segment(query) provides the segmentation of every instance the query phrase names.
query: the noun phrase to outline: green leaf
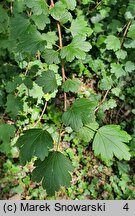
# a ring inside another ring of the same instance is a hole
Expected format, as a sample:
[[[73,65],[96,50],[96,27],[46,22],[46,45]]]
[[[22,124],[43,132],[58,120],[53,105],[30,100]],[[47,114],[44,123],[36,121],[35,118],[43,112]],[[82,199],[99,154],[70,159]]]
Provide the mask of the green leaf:
[[[131,25],[128,32],[127,36],[130,38],[133,38],[131,39],[135,40],[135,23]]]
[[[68,45],[62,48],[61,53],[61,55],[62,59],[66,58],[66,60],[70,62],[74,60],[75,58],[80,59],[85,59],[86,55],[85,51],[86,52],[87,52],[92,48],[90,44],[91,43],[84,41],[87,39],[84,37],[80,36],[76,36],[72,39],[74,40]]]
[[[135,12],[135,5],[134,0],[130,0],[128,3],[128,6],[127,11],[131,13],[133,17],[134,20]]]
[[[82,99],[77,99],[69,109],[63,114],[62,119],[63,121],[66,126],[70,125],[75,131],[77,131],[86,124],[95,120],[94,109],[95,111],[96,104],[95,102],[91,102],[89,99],[81,98]]]
[[[119,161],[117,162],[118,168],[120,175],[124,174],[128,174],[130,170],[130,166],[126,161],[122,162],[124,161],[121,162]]]
[[[66,11],[65,12],[61,14],[61,16],[59,20],[60,23],[64,24],[72,20],[72,16],[70,12]]]
[[[5,98],[5,92],[2,90],[0,90],[0,107],[4,106],[5,104],[4,100]]]
[[[15,2],[14,0],[14,5],[13,10],[14,14],[21,13],[22,13],[25,8],[25,4],[24,0],[16,0]]]
[[[24,134],[18,138],[16,145],[19,147],[20,151],[20,159],[22,164],[24,165],[31,160],[33,156],[37,156],[41,160],[43,161],[48,155],[49,154],[49,150],[52,149],[53,145],[53,140],[51,136],[47,131],[40,129],[31,129],[23,132]]]
[[[63,10],[65,13],[65,6],[62,2],[58,1],[60,2],[56,2],[54,6],[54,7],[51,8],[50,13],[52,17],[56,20],[60,20],[62,13],[63,15]]]
[[[107,90],[111,89],[111,88],[113,84],[113,80],[111,76],[106,76],[106,74],[103,74],[103,78],[99,81],[99,88],[102,90]]]
[[[35,1],[31,0],[29,1],[25,0],[25,4],[31,9],[33,13],[32,12],[32,16],[29,17],[35,22],[35,23],[38,28],[38,29],[43,30],[45,28],[46,24],[49,24],[50,23],[49,14],[49,9],[46,2],[42,0],[37,0]]]
[[[120,59],[125,59],[127,55],[127,52],[123,50],[118,50],[116,53],[117,58]]]
[[[119,50],[121,45],[120,46],[120,42],[119,38],[112,35],[111,35],[107,36],[107,37],[105,41],[106,45],[106,49],[115,51]]]
[[[42,57],[44,58],[46,63],[49,64],[53,64],[53,63],[57,64],[60,63],[59,57],[59,53],[57,51],[50,49],[45,49],[44,53],[42,53]]]
[[[29,90],[29,96],[33,98],[37,99],[37,102],[41,103],[41,99],[44,95],[44,93],[41,87],[39,86],[34,82],[33,84],[33,88]]]
[[[34,26],[30,26],[27,30],[27,32],[26,32],[22,35],[21,36],[19,39],[19,44],[18,42],[17,46],[18,44],[17,49],[19,52],[24,52],[34,54],[39,50],[40,51],[44,50],[46,43],[46,42],[42,34],[39,31],[38,32]]]
[[[124,47],[127,48],[135,48],[135,40],[132,40],[127,43],[124,43]]]
[[[75,9],[76,5],[76,0],[61,0],[62,3],[65,4],[68,9],[73,10]]]
[[[40,86],[44,88],[43,89],[44,93],[48,93],[52,92],[57,89],[57,84],[56,77],[54,72],[49,70],[50,71],[46,71],[42,72],[42,77],[41,75],[38,79],[37,77],[36,83]]]
[[[93,0],[82,0],[81,3],[85,5],[90,4],[88,3],[93,3]]]
[[[91,17],[91,22],[94,24],[96,24],[100,22],[103,18],[101,14],[97,13],[96,15]]]
[[[72,62],[75,58],[80,59],[85,59],[86,55],[84,51],[82,51],[78,48],[75,47],[71,44],[67,46],[63,48],[62,47],[61,53],[61,57],[62,59],[66,58],[67,61]]]
[[[24,35],[28,28],[29,28],[30,24],[30,23],[29,19],[26,18],[19,14],[16,14],[15,17],[11,18],[10,21],[10,37],[14,39],[19,38],[20,35]]]
[[[41,15],[42,13],[47,14],[49,13],[48,5],[47,5],[46,1],[40,0],[35,0],[37,1],[33,0],[28,0],[30,1],[25,0],[25,5],[26,3],[27,7],[31,8],[34,15]]]
[[[6,11],[2,6],[1,4],[0,6],[0,22],[3,22],[8,19],[8,16]]]
[[[104,111],[107,110],[112,109],[118,106],[117,105],[117,104],[115,99],[112,98],[106,101],[102,104],[102,108]]]
[[[9,115],[11,118],[16,119],[16,117],[19,113],[20,110],[21,112],[22,108],[22,103],[19,97],[14,96],[16,95],[10,94],[7,96],[6,111]]]
[[[25,79],[23,81],[24,85],[29,89],[32,89],[33,87],[33,82],[31,78],[29,77],[25,77]]]
[[[20,15],[16,15],[15,17],[11,19],[10,26],[10,34],[11,42],[15,40],[16,39],[18,39],[15,43],[18,51],[21,52],[25,52],[34,54],[39,50],[43,50],[45,45],[46,45],[46,40],[45,42],[44,38],[39,31],[37,31],[36,27],[30,24],[30,23],[29,19],[27,19]]]
[[[96,73],[98,73],[98,71],[105,71],[105,67],[104,63],[101,59],[97,58],[98,59],[92,59],[90,56],[89,62],[90,63],[88,63],[90,68]]]
[[[94,123],[91,123],[87,125],[86,125],[81,128],[80,129],[77,134],[79,137],[81,139],[85,142],[90,142],[93,138],[95,134],[95,132],[98,128],[99,126],[97,122],[92,122]]]
[[[58,38],[55,32],[53,31],[49,31],[51,32],[47,32],[47,33],[42,35],[44,40],[47,42],[46,48],[51,49],[52,49],[53,45],[55,45],[57,40],[58,40]]]
[[[56,193],[54,192],[59,190],[61,186],[70,186],[71,176],[69,172],[73,171],[73,167],[71,163],[68,158],[61,153],[57,151],[55,151],[50,153],[49,153],[48,157],[42,162],[40,160],[36,161],[35,165],[36,167],[32,173],[32,180],[38,182],[40,182],[42,179],[42,185],[44,189],[46,189],[47,192],[50,197]]]
[[[86,37],[84,36],[75,36],[73,39],[72,43],[70,44],[72,44],[74,48],[78,48],[83,51],[88,52],[92,47],[89,42],[84,41],[86,40]]]
[[[0,33],[5,34],[7,32],[8,22],[8,17],[7,12],[0,4]]]
[[[117,78],[121,77],[126,75],[126,72],[123,70],[122,65],[121,65],[117,63],[111,63],[111,73],[114,73]]]
[[[135,70],[135,63],[130,61],[127,61],[125,65],[125,71],[130,73]]]
[[[70,30],[73,37],[77,35],[81,35],[84,36],[89,35],[89,37],[92,33],[93,32],[91,28],[87,27],[88,26],[86,21],[84,19],[80,18],[75,18],[77,19],[72,20],[70,29],[68,30]]]
[[[80,80],[76,80],[78,79],[74,80],[69,79],[67,80],[63,83],[62,87],[65,92],[70,92],[68,91],[75,92],[76,94],[76,91],[77,93],[81,83]]]
[[[113,156],[116,156],[119,160],[126,159],[124,160],[129,160],[130,158],[129,147],[124,143],[128,143],[131,139],[131,136],[126,133],[125,131],[121,130],[119,125],[107,125],[98,129],[98,130],[94,138],[93,145],[93,149],[96,156],[100,155],[102,160],[107,161],[112,160],[113,158]]]
[[[35,23],[38,29],[43,30],[45,30],[43,29],[47,26],[45,25],[50,23],[50,20],[46,14],[42,14],[38,16],[36,15],[32,15],[31,18]]]
[[[54,6],[50,11],[50,13],[53,18],[61,23],[63,23],[63,24],[71,20],[72,18],[71,14],[69,14],[71,13],[67,11],[64,4],[63,3],[59,1],[60,2],[56,2]]]
[[[9,93],[13,92],[17,87],[18,86],[22,83],[22,78],[18,76],[14,77],[14,80],[13,81],[9,81],[6,86],[6,91]]]
[[[9,153],[11,149],[10,142],[10,138],[14,137],[15,131],[15,129],[13,125],[5,124],[0,124],[0,144],[1,142],[0,147],[0,152],[6,153],[7,154]]]
[[[120,88],[116,87],[111,89],[112,93],[118,97],[119,97],[121,90]]]

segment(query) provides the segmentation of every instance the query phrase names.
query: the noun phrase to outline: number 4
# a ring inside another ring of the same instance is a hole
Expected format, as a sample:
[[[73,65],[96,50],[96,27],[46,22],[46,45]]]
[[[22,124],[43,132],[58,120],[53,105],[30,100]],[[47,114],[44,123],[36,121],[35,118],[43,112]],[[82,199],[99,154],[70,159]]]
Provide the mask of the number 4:
[[[126,203],[123,208],[124,210],[128,211],[129,210],[128,203]]]

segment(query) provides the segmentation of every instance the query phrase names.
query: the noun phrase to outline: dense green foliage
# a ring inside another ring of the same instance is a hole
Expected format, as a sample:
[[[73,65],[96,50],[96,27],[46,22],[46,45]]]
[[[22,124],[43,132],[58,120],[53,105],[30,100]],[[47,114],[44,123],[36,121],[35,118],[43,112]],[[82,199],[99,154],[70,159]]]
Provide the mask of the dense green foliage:
[[[118,175],[110,176],[111,187],[109,183],[104,184],[103,190],[114,194],[99,197],[95,187],[98,182],[98,177],[94,172],[89,185],[89,179],[84,186],[86,196],[90,194],[90,198],[123,199],[129,199],[134,197],[129,187],[125,187],[132,182],[134,187],[134,176],[129,175],[130,168],[132,173],[132,161],[135,155],[135,122],[134,118],[135,110],[134,105],[135,91],[134,80],[135,64],[134,60],[135,52],[135,4],[134,0],[123,1],[111,0],[102,0],[98,2],[91,0],[84,0],[80,1],[72,0],[47,1],[41,0],[7,0],[0,3],[0,98],[0,152],[4,153],[7,157],[11,157],[14,151],[20,152],[20,163],[27,166],[30,162],[34,163],[34,170],[31,170],[32,174],[32,180],[38,182],[42,181],[42,186],[47,192],[51,196],[63,186],[69,186],[71,181],[71,175],[85,176],[87,178],[93,163],[87,154],[89,151],[97,164],[97,170],[102,172],[104,166],[111,166],[118,171]],[[82,173],[77,174],[81,169],[78,161],[77,166],[73,157],[77,155],[77,150],[79,155],[79,160],[85,161],[83,165],[84,169]],[[76,196],[71,196],[70,191],[74,190],[73,185],[66,191],[73,200]],[[83,160],[83,151],[85,151],[87,157]],[[78,196],[77,199],[86,198],[84,194],[84,197]],[[84,188],[80,184],[78,188]],[[119,178],[121,178],[121,183],[119,184]],[[87,168],[87,161],[90,166]],[[131,164],[131,168],[129,165],[127,161]],[[121,162],[118,160],[126,160]],[[69,144],[64,145],[65,142]]]

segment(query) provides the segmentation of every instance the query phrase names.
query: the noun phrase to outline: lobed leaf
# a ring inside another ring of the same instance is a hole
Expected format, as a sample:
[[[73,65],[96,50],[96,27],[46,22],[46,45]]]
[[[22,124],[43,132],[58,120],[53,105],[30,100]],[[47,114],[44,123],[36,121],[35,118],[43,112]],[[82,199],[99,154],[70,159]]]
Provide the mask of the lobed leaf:
[[[52,64],[55,63],[56,64],[60,63],[59,54],[57,51],[50,49],[44,49],[46,50],[42,53],[42,57],[46,60],[44,61],[48,64]]]
[[[87,23],[84,19],[80,18],[75,18],[77,19],[72,20],[70,29],[68,30],[70,30],[73,37],[77,35],[83,35],[81,36],[91,35],[93,31],[92,30],[91,28],[87,27]]]
[[[78,79],[74,80],[69,79],[67,80],[63,83],[62,87],[65,92],[69,92],[69,91],[77,93],[75,92],[77,92],[79,88],[81,83],[80,80],[76,80]]]
[[[34,1],[36,0],[28,0],[30,1],[24,0],[27,7],[31,8],[34,15],[41,15],[42,13],[47,14],[49,13],[48,6],[46,2],[47,1],[39,0]]]
[[[130,158],[129,147],[124,143],[128,143],[131,139],[131,136],[121,129],[119,125],[107,125],[98,129],[93,141],[93,147],[94,153],[96,156],[100,155],[102,160],[107,161],[112,160],[113,158],[113,156],[116,156],[119,160],[126,159],[124,160],[129,160]]]
[[[68,12],[65,6],[62,2],[58,1],[60,2],[56,2],[54,6],[50,11],[50,13],[53,18],[61,23],[63,23],[63,24],[71,20],[72,18],[72,16],[70,12]]]
[[[45,30],[43,29],[47,26],[46,25],[50,23],[50,18],[49,20],[48,16],[49,15],[43,14],[39,15],[38,16],[36,15],[32,15],[31,18],[35,23],[35,25],[36,25],[38,29],[43,30]]]
[[[16,119],[16,118],[19,113],[19,111],[22,111],[22,102],[20,98],[15,96],[16,95],[10,94],[8,94],[7,98],[6,107],[6,111],[12,119]]]
[[[24,131],[24,134],[18,138],[16,145],[19,147],[20,151],[20,159],[22,164],[24,165],[32,159],[32,157],[37,156],[42,161],[48,156],[49,152],[49,151],[53,146],[53,140],[51,136],[47,131],[40,129],[31,129]]]
[[[135,40],[135,23],[134,23],[130,26],[127,36],[132,39]]]
[[[53,45],[55,45],[57,40],[58,40],[58,38],[55,32],[54,31],[50,31],[45,34],[45,33],[42,34],[43,38],[47,43],[46,48],[51,49],[52,49]]]
[[[52,92],[57,89],[57,84],[56,77],[54,72],[49,70],[50,71],[44,71],[40,77],[36,79],[36,83],[43,88],[44,93],[47,93]]]
[[[14,136],[15,132],[15,127],[13,125],[5,124],[0,124],[0,152],[6,153],[7,154],[9,153],[11,148],[10,145],[10,138],[12,138]]]
[[[33,55],[34,53],[35,55],[37,51],[41,51],[45,49],[44,48],[46,44],[46,42],[43,36],[35,27],[36,26],[30,26],[24,34],[19,37],[19,43],[17,45],[17,50],[20,52],[24,52],[29,53]]]
[[[10,37],[14,39],[17,38],[19,38],[20,35],[25,35],[25,33],[28,29],[30,27],[30,23],[29,19],[28,19],[23,16],[19,14],[17,14],[12,18],[10,20],[10,27],[9,25],[10,29]]]
[[[74,60],[75,58],[80,59],[85,59],[86,55],[86,51],[87,52],[92,48],[90,44],[90,43],[85,41],[86,39],[85,37],[81,36],[77,36],[79,35],[75,36],[70,44],[62,48],[61,53],[61,57],[62,59],[66,58],[66,60],[70,62]]]
[[[114,73],[117,78],[127,75],[126,74],[125,70],[123,70],[122,65],[117,63],[111,63],[111,73]]]
[[[127,61],[125,65],[125,71],[131,73],[133,71],[135,71],[135,63],[131,61]]]
[[[105,41],[106,44],[106,48],[109,50],[111,50],[115,51],[119,50],[121,45],[120,42],[119,38],[115,36],[111,35],[107,36],[107,37]]]
[[[63,121],[66,126],[70,125],[75,131],[78,131],[84,125],[89,123],[90,122],[94,121],[95,117],[94,112],[95,106],[96,108],[96,104],[95,102],[91,102],[89,99],[81,98],[82,99],[77,99],[69,109],[64,113],[62,117]]]
[[[41,162],[40,160],[36,161],[35,166],[37,167],[33,170],[32,175],[32,180],[38,182],[40,182],[42,179],[42,185],[45,190],[46,188],[47,193],[51,196],[55,194],[56,193],[54,192],[59,190],[61,186],[70,186],[71,176],[69,172],[73,171],[73,168],[71,163],[68,158],[61,153],[57,151],[54,151],[49,153],[48,157],[46,157],[44,161]]]
[[[75,9],[76,5],[76,0],[61,0],[62,3],[65,4],[68,9],[73,10]]]
[[[80,129],[77,134],[79,137],[81,139],[85,142],[90,142],[93,138],[95,134],[95,133],[99,126],[97,122],[93,122],[91,123],[87,124],[89,125],[85,125],[81,128]]]

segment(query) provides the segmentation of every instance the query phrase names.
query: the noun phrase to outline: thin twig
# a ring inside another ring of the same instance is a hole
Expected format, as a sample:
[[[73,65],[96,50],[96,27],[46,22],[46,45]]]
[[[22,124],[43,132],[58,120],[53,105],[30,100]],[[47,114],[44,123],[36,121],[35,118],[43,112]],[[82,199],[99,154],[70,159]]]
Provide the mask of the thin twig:
[[[127,24],[124,32],[123,35],[121,42],[121,49],[123,46],[123,44],[125,40],[128,30],[131,24],[131,19]]]
[[[11,1],[10,6],[10,10],[12,16],[13,13],[13,1]]]
[[[45,112],[47,105],[47,100],[44,105],[44,107],[41,114],[39,118],[35,123],[32,128],[34,128],[36,125],[37,127],[37,125],[41,120]]]
[[[59,132],[59,135],[56,147],[56,151],[58,151],[61,140],[61,129]]]
[[[59,39],[59,48],[62,49],[63,48],[62,37],[61,29],[60,22],[57,22],[57,26]],[[61,62],[61,67],[62,79],[64,83],[66,78],[65,73],[65,69],[63,59]],[[67,109],[67,95],[64,91],[64,111],[68,110]],[[50,8],[54,7],[54,2],[55,1],[51,0],[51,3]]]
[[[61,23],[57,22],[57,26],[59,38],[59,45],[61,49],[63,46],[62,41],[62,37],[60,24]]]
[[[96,5],[94,9],[95,9],[102,4],[102,0],[99,2],[97,1]]]
[[[54,2],[55,1],[51,0],[51,5],[49,6],[54,7]]]
[[[102,100],[99,104],[95,110],[95,112],[98,111],[99,107],[103,104],[106,99],[107,96],[109,92],[109,90],[107,90]]]
[[[121,111],[125,104],[125,101],[121,106],[119,110],[117,112],[115,122],[118,123],[118,118]]]
[[[27,65],[25,72],[25,76],[26,76],[29,70],[28,66]]]
[[[121,31],[120,32],[119,31],[117,35],[119,36],[121,33],[122,32],[123,32],[127,25],[127,22],[123,27]]]
[[[61,23],[57,22],[58,33],[59,37],[59,46],[61,50],[63,48],[62,39],[61,29],[60,24]],[[65,80],[65,74],[64,63],[62,60],[62,73],[63,83]]]
[[[90,12],[93,12],[95,10],[103,3],[102,0],[99,2],[97,0],[96,5]]]
[[[57,22],[58,33],[59,37],[59,44],[61,50],[63,47],[62,41],[62,37],[60,24],[61,23]],[[65,82],[65,72],[64,63],[62,59],[61,63],[61,67],[62,77],[63,82]],[[64,91],[64,111],[68,110],[67,109],[67,95]]]
[[[77,0],[78,4],[81,5],[81,0]]]

